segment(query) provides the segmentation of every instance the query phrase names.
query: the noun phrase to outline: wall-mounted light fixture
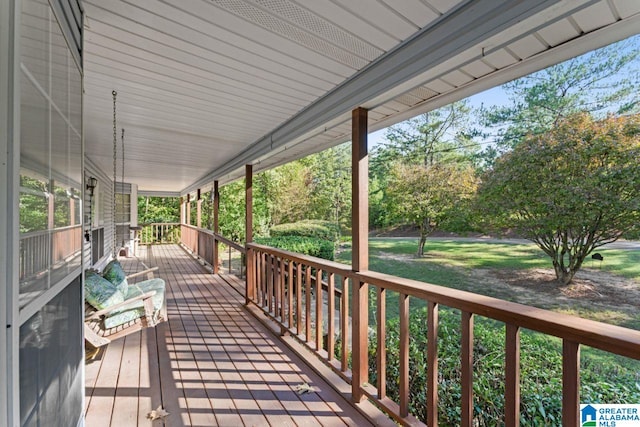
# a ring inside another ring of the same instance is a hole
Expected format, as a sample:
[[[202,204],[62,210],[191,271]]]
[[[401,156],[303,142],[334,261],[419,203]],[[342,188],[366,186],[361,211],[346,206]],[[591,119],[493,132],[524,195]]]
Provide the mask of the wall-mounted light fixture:
[[[97,185],[97,179],[94,177],[88,177],[86,185],[86,189],[88,190],[89,194],[89,198],[93,198],[94,194],[94,191]]]

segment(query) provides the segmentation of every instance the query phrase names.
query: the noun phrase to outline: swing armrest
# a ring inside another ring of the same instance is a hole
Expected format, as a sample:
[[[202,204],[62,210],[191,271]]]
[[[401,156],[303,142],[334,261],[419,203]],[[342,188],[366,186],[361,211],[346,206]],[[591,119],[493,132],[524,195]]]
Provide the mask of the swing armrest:
[[[127,280],[141,276],[146,275],[148,279],[154,278],[154,272],[158,271],[159,267],[155,266],[157,267],[149,268],[149,269],[134,273],[126,276]]]
[[[105,309],[99,310],[91,314],[90,316],[86,317],[86,320],[92,320],[97,319],[104,315],[106,315],[113,311],[128,305],[129,304],[136,301],[141,300],[145,301],[149,299],[156,294],[156,291],[151,291],[126,300],[120,303],[114,305]]]

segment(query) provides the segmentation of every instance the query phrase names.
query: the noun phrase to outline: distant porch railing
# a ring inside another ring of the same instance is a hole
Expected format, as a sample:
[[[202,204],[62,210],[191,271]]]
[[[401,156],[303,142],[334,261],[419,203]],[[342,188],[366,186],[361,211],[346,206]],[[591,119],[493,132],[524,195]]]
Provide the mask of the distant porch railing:
[[[183,224],[181,226],[180,240],[182,244],[201,260],[211,266],[214,272],[218,273],[218,266],[215,260],[221,261],[228,274],[234,274],[241,278],[246,276],[246,250],[243,246],[209,230],[189,225]],[[225,254],[221,254],[224,250]],[[221,249],[220,244],[223,246]]]
[[[72,226],[62,227],[51,230],[46,230],[23,233],[20,236],[19,251],[19,279],[22,281],[47,271],[51,268],[63,261],[69,258],[80,254],[82,246],[82,229],[81,225],[74,225]]]
[[[180,223],[152,223],[150,224],[143,224],[138,236],[139,243],[143,245],[158,244],[175,244],[180,243]]]
[[[418,298],[425,301],[428,309],[426,354],[428,377],[426,388],[427,425],[436,427],[438,418],[438,310],[441,305],[461,310],[461,426],[473,427],[473,376],[474,316],[478,315],[498,321],[506,325],[504,390],[505,426],[520,426],[520,330],[524,328],[560,338],[562,343],[562,424],[569,427],[578,426],[580,374],[580,344],[630,358],[640,359],[640,332],[480,295],[369,271],[355,272],[347,265],[284,251],[252,243],[247,246],[247,298],[280,324],[283,332],[295,336],[351,385],[355,402],[367,396],[400,423],[415,425],[421,423],[409,414],[409,298]],[[376,329],[377,337],[376,384],[368,384],[368,345],[369,323],[368,284],[376,289]],[[395,290],[399,295],[400,336],[399,349],[386,349],[386,293]],[[391,351],[400,355],[399,402],[394,402],[386,396],[386,354]],[[351,308],[348,297],[351,293]]]

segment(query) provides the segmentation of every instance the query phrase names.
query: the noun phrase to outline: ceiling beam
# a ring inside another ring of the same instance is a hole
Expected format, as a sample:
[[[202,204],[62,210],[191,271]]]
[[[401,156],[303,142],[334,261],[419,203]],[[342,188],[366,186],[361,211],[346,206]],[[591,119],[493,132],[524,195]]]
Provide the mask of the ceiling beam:
[[[233,171],[306,133],[386,92],[390,89],[415,77],[426,70],[454,57],[473,46],[530,17],[559,2],[558,0],[470,0],[419,32],[414,36],[387,53],[288,120],[270,133],[255,142],[223,167],[212,171],[183,190],[182,194],[187,193]]]

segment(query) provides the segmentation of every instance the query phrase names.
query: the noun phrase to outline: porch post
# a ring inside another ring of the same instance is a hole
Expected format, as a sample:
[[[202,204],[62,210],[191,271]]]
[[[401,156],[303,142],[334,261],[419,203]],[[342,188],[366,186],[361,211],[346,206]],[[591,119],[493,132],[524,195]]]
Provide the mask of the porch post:
[[[48,185],[48,194],[49,192],[47,203],[48,201],[48,222],[47,227],[50,233],[55,229],[55,181],[51,179]],[[55,241],[52,234],[49,240],[49,252],[48,257],[50,266],[53,266],[54,262]]]
[[[368,111],[363,108],[358,108],[352,111],[352,270],[355,272],[368,270],[368,168],[367,127]],[[354,284],[352,304],[353,310],[353,343],[352,398],[354,402],[361,402],[364,397],[361,386],[368,381],[368,285],[357,280]]]
[[[246,165],[245,188],[245,204],[246,202],[245,211],[245,242],[248,243],[253,240],[253,203],[252,180],[253,176],[251,163]],[[249,270],[249,256],[247,256],[247,265],[248,267],[246,280],[245,299],[245,303],[248,304],[253,298],[253,283],[252,270]]]
[[[187,225],[191,225],[191,207],[190,205],[191,201],[190,194],[187,194],[186,199],[186,207],[185,211],[186,221],[185,221]]]
[[[184,197],[180,197],[180,224],[184,224],[186,223],[185,218],[185,199]]]
[[[200,229],[202,225],[201,221],[202,215],[202,204],[201,193],[201,189],[197,189],[196,213],[196,226]]]
[[[69,199],[69,225],[72,226],[76,225],[75,216],[76,216],[75,207],[75,200],[76,200],[73,196],[73,191],[71,191],[72,195]]]
[[[219,184],[217,180],[214,183],[213,194],[212,192],[213,200],[213,230],[216,236],[219,234],[219,201],[220,203]],[[218,275],[219,271],[219,243],[217,239],[218,238],[214,238],[213,261],[213,273]]]

